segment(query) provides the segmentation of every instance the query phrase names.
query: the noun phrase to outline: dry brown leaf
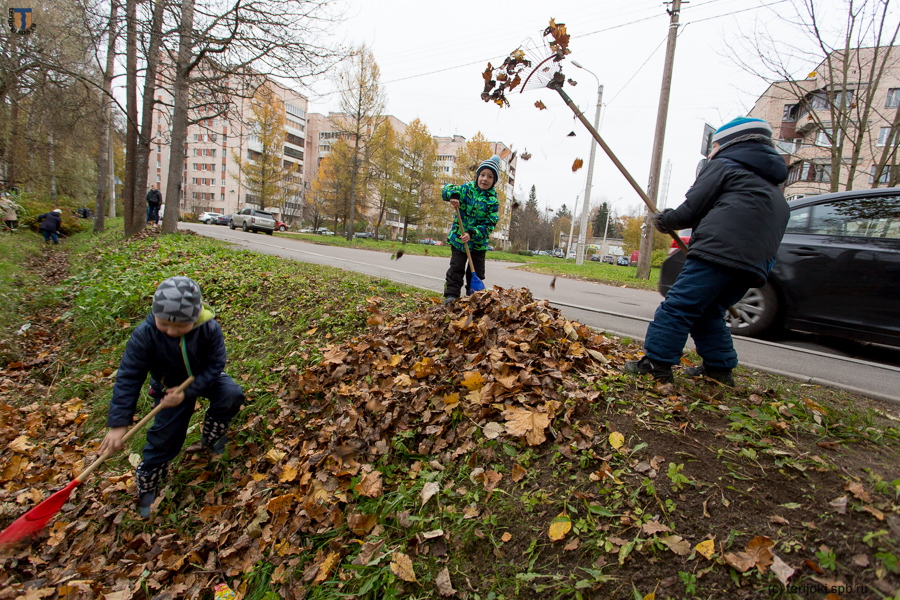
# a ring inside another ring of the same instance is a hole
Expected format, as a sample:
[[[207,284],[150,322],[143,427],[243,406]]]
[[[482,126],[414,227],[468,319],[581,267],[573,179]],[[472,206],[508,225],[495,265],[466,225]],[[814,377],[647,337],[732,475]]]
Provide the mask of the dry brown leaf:
[[[727,553],[724,558],[728,564],[743,573],[755,566],[761,573],[765,573],[766,568],[772,564],[773,556],[770,550],[774,544],[770,538],[763,536],[757,536],[750,541],[743,552],[733,553]]]
[[[452,586],[448,567],[446,566],[441,569],[436,577],[435,582],[441,596],[452,596],[456,594],[456,590]]]
[[[658,521],[651,520],[643,524],[642,529],[643,533],[649,535],[653,535],[657,533],[663,532],[667,532],[672,531],[667,525],[663,524]]]
[[[377,470],[373,470],[373,471],[366,473],[354,489],[360,494],[367,497],[376,498],[382,496],[383,486],[381,472]]]
[[[582,168],[583,166],[583,160],[579,158],[573,162],[572,167],[572,171],[575,172]]]
[[[482,388],[484,384],[485,380],[479,372],[475,371],[470,371],[465,373],[461,384],[471,391]]]
[[[420,495],[421,501],[423,506],[436,494],[437,494],[440,488],[439,484],[436,482],[427,482],[423,487],[422,491]]]
[[[527,473],[526,469],[518,463],[513,465],[511,473],[511,478],[513,482],[519,482],[524,478]]]
[[[508,434],[518,437],[525,437],[528,445],[535,446],[543,443],[546,439],[543,431],[550,425],[550,419],[548,414],[514,407],[504,412],[504,415],[507,420],[506,426]]]
[[[392,560],[390,564],[391,571],[398,577],[403,580],[409,582],[418,583],[413,568],[413,563],[409,556],[400,552],[396,552],[392,554]]]
[[[782,584],[787,585],[789,578],[794,574],[795,570],[786,563],[779,557],[777,555],[773,555],[773,559],[771,567],[773,573]]]
[[[675,535],[671,535],[659,538],[658,538],[660,542],[667,546],[672,552],[680,556],[685,556],[689,555],[691,551],[691,544],[685,540],[681,536]]]
[[[501,537],[501,539],[504,543],[508,542],[512,540],[512,534],[508,532],[504,532]]]
[[[541,101],[540,100],[536,101],[534,105],[540,110],[545,110],[546,108],[545,104]]]

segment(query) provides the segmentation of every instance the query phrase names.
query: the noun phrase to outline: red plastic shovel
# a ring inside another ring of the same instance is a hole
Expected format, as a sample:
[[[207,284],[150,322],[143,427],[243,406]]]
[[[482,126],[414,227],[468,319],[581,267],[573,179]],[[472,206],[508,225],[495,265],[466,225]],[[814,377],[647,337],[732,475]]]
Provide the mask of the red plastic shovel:
[[[104,462],[115,452],[111,450],[107,450],[71,482],[64,488],[56,492],[12,523],[0,533],[0,547],[16,542],[41,530],[61,509],[77,486],[82,483]],[[122,439],[123,443],[128,441],[131,437],[145,426],[164,406],[158,405],[126,432]],[[194,381],[194,377],[190,377],[175,390],[182,391]]]

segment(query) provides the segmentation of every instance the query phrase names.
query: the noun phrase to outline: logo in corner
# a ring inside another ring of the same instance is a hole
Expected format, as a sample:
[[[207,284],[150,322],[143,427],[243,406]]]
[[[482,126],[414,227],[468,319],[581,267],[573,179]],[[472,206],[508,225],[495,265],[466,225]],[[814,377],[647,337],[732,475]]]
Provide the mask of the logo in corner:
[[[8,22],[11,32],[22,35],[26,35],[32,33],[36,26],[33,20],[33,8],[9,8],[8,13]]]

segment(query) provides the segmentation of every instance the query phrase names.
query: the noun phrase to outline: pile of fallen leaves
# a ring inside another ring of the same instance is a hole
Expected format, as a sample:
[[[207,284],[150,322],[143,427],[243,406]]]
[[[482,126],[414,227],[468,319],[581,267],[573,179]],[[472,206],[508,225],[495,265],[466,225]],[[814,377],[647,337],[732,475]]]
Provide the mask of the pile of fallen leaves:
[[[250,444],[235,449],[234,484],[220,483],[222,466],[188,455],[176,469],[200,465],[195,487],[207,490],[198,498],[193,485],[177,491],[180,506],[196,501],[203,505],[188,522],[172,522],[175,499],[160,503],[151,529],[122,526],[133,519],[134,473],[97,477],[79,489],[41,537],[9,550],[1,563],[0,598],[47,596],[129,598],[148,590],[153,598],[195,597],[222,580],[246,575],[262,560],[277,565],[271,576],[285,598],[302,597],[305,587],[333,577],[349,546],[338,538],[311,556],[310,538],[339,530],[351,540],[365,535],[378,525],[377,515],[364,515],[355,509],[355,501],[385,494],[382,474],[373,464],[394,452],[392,440],[403,431],[414,441],[414,452],[449,462],[475,448],[470,435],[480,427],[488,439],[503,435],[530,445],[541,444],[557,422],[566,421],[581,401],[597,395],[580,390],[570,377],[579,371],[601,368],[619,353],[619,346],[582,325],[569,321],[545,301],[534,301],[526,290],[496,290],[400,318],[350,342],[326,348],[320,364],[305,371],[289,368],[278,414],[256,415],[245,427],[261,429],[276,421],[282,430],[266,449]],[[92,448],[77,445],[85,411],[79,399],[62,405],[3,406],[0,415],[0,444],[14,453],[0,475],[0,525],[5,525],[76,475],[91,458]],[[401,552],[394,555],[391,567],[405,580],[408,557]],[[384,321],[375,297],[367,305],[372,326]]]

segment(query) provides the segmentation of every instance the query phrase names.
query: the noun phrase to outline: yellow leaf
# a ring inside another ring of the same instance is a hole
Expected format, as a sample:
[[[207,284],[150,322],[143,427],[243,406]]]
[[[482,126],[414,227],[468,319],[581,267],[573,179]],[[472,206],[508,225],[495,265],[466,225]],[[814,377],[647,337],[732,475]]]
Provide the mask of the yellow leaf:
[[[655,597],[655,592],[652,592],[644,596],[643,600],[655,600],[656,596]]]
[[[572,170],[573,172],[577,171],[582,168],[583,164],[583,160],[579,158],[574,161],[572,166]]]
[[[612,432],[609,436],[609,442],[612,447],[617,450],[624,444],[624,437],[622,433],[616,432]]]
[[[413,569],[413,565],[409,556],[400,552],[395,552],[392,556],[392,560],[390,564],[391,571],[398,577],[408,582],[417,582]]]
[[[316,584],[324,582],[328,577],[335,566],[336,566],[340,559],[340,554],[337,552],[330,552],[320,566],[316,576],[312,584]]]
[[[548,534],[550,539],[553,541],[558,541],[564,539],[572,527],[571,519],[566,514],[562,514],[553,519],[550,525]]]
[[[11,451],[26,454],[32,449],[34,448],[34,445],[28,442],[28,435],[20,435],[8,444],[7,448]]]
[[[484,384],[484,379],[481,374],[476,371],[470,371],[465,373],[462,383],[465,387],[471,391],[481,388]]]
[[[292,465],[288,464],[290,465],[286,465],[282,471],[279,481],[283,483],[292,481],[296,478],[298,474],[298,470],[296,465]]]
[[[707,559],[711,559],[712,555],[714,554],[715,548],[714,539],[709,539],[699,543],[695,547],[696,551]]]
[[[286,452],[272,448],[266,453],[265,457],[274,463],[278,463],[286,456]]]
[[[512,535],[508,532],[506,532],[501,536],[501,540],[504,542],[508,542],[512,539]]]

